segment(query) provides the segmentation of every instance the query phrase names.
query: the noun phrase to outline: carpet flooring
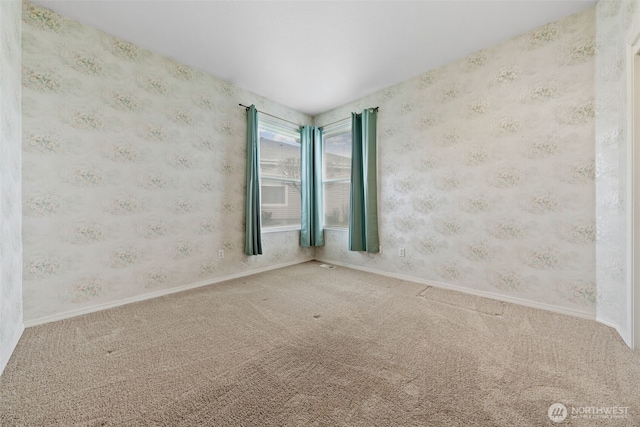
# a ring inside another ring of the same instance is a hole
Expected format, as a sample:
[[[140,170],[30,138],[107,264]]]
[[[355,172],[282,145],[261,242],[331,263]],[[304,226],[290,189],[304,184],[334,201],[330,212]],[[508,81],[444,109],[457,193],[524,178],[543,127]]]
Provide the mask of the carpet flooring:
[[[542,426],[547,425],[640,426],[640,353],[629,350],[613,330],[596,322],[475,297],[344,268],[322,269],[316,261],[27,329],[0,380],[0,426],[474,426]],[[569,414],[562,424],[551,422],[547,411],[552,403],[563,403]],[[615,417],[591,416],[593,410],[617,406]]]

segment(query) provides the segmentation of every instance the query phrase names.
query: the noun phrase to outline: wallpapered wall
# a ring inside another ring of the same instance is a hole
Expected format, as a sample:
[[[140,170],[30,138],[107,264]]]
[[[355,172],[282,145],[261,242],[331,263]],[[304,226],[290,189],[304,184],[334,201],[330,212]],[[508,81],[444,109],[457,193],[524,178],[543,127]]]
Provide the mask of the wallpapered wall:
[[[22,292],[21,189],[21,35],[21,2],[16,0],[4,1],[0,2],[0,180],[0,373],[2,372],[23,329],[22,316]]]
[[[317,250],[316,257],[525,300],[556,306],[591,316],[595,315],[595,176],[594,139],[595,7],[545,26],[314,118],[318,126],[367,107],[380,106],[378,128],[381,255],[347,252],[347,232],[328,231],[325,247]],[[406,248],[406,257],[398,257],[398,248]]]
[[[63,17],[51,11],[25,2],[23,13],[23,137],[24,293],[26,321],[160,290],[273,265],[311,259],[314,251],[298,247],[298,232],[265,234],[265,256],[247,258],[244,254],[244,206],[246,113],[237,103],[255,104],[258,108],[299,123],[310,123],[310,118],[179,63]],[[218,249],[225,249],[225,259],[218,260]]]
[[[628,276],[631,267],[627,261],[628,251],[631,235],[627,227],[627,216],[629,212],[628,187],[631,172],[627,166],[630,137],[627,131],[628,94],[626,68],[627,64],[626,47],[630,43],[631,31],[640,29],[640,8],[637,0],[601,0],[597,5],[598,50],[596,79],[597,97],[596,141],[597,167],[596,189],[597,193],[597,226],[599,239],[597,249],[598,318],[618,327],[623,338],[630,342],[631,326],[630,293],[632,285]]]
[[[313,258],[314,250],[298,248],[298,233],[265,234],[265,256],[248,258],[243,255],[244,140],[245,112],[236,105],[240,101],[300,123],[310,122],[308,117],[173,61],[29,3],[23,3],[23,193],[25,321],[271,265]],[[334,121],[366,107],[379,105],[381,232],[384,254],[367,255],[346,251],[346,232],[328,231],[326,247],[316,250],[316,257],[557,306],[589,315],[595,314],[595,118],[595,10],[591,8],[314,118],[316,125]],[[607,1],[613,28],[629,17],[618,1]],[[606,274],[610,279],[621,271],[614,260],[598,261],[611,267]],[[226,249],[225,260],[217,260],[217,250]],[[396,256],[399,247],[406,248],[406,258]],[[619,295],[612,286],[609,299]]]

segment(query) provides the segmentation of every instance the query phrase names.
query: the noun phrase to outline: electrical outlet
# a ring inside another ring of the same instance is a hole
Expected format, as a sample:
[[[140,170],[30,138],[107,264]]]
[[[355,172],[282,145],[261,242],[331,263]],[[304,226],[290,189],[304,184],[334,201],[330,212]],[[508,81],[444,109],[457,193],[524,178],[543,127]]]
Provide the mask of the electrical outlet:
[[[224,250],[219,250],[218,255],[219,259],[223,259],[224,257]]]
[[[399,256],[401,257],[405,257],[405,248],[400,248],[399,251]]]

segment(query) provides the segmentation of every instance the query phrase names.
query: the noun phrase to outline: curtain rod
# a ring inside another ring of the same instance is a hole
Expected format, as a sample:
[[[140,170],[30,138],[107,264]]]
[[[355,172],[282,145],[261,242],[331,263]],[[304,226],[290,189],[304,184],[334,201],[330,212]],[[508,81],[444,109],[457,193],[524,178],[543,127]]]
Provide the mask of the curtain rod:
[[[302,126],[297,123],[292,122],[283,118],[268,113],[258,110],[257,111],[268,116],[282,120],[288,123],[293,124],[297,126]],[[340,122],[346,120],[350,119],[350,117],[348,117],[341,119],[318,127],[324,127],[332,125]],[[247,111],[251,108],[250,107],[243,104],[239,103],[239,106],[244,107]],[[371,108],[366,108],[369,109],[375,110],[377,111],[379,110],[379,106],[378,106]]]
[[[346,117],[342,119],[323,125],[318,127],[322,128],[333,125],[334,124],[341,123],[339,122],[345,121],[351,119],[351,117]]]
[[[258,110],[257,111],[268,116],[281,120],[299,127],[301,126],[300,124],[292,122],[283,118],[277,116]],[[239,106],[244,107],[247,111],[251,108],[248,106],[244,105],[240,103]]]
[[[318,126],[323,128],[349,119],[352,117],[345,117],[347,118],[340,119],[336,121],[326,124],[322,126]],[[377,106],[372,108],[366,108],[378,111],[379,109],[379,107]]]

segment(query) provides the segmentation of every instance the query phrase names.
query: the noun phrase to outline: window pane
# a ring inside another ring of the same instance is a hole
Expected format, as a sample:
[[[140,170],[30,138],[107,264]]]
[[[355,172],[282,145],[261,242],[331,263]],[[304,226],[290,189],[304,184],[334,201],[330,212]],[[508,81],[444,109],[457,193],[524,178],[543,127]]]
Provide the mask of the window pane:
[[[324,139],[324,144],[325,154],[324,159],[325,179],[342,178],[350,178],[351,164],[351,152],[352,146],[350,126],[346,132],[342,132],[337,134],[333,134]]]
[[[348,227],[349,204],[350,190],[350,181],[343,181],[339,182],[324,183],[324,200],[325,222],[325,226],[334,227]]]
[[[299,143],[291,138],[286,137],[282,135],[275,135],[265,131],[261,132],[260,147],[260,164],[262,176],[274,176],[295,179],[300,179],[300,160],[301,152]],[[269,138],[261,136],[266,134]]]
[[[282,182],[265,179],[262,179],[261,190],[261,201],[262,205],[261,210],[263,228],[300,225],[301,217],[301,205],[300,184],[295,182]]]
[[[300,179],[300,155],[299,128],[274,119],[261,118],[259,131],[260,137],[261,206],[262,222],[263,228],[292,226],[300,226],[301,206],[300,183],[295,181]]]
[[[348,228],[350,186],[352,140],[350,121],[346,120],[324,129],[324,184],[324,206],[325,226],[331,227]]]

